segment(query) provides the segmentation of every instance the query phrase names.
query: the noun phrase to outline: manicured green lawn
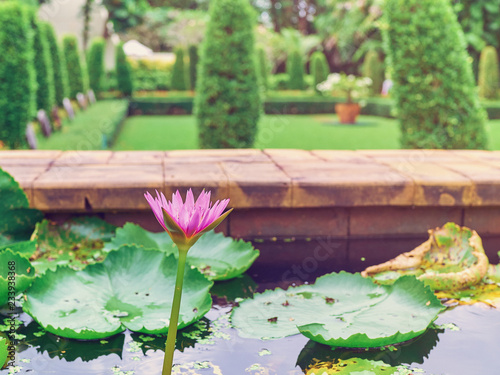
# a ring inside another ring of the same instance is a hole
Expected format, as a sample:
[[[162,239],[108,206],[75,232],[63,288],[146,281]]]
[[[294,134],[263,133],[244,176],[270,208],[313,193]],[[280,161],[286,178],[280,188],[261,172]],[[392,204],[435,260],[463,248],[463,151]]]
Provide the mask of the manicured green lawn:
[[[99,150],[106,147],[105,142],[111,136],[123,117],[125,116],[128,106],[127,100],[104,100],[99,101],[83,111],[76,113],[74,121],[65,120],[62,129],[53,133],[49,138],[44,138],[41,134],[37,134],[38,148],[43,149],[66,150]]]
[[[261,118],[255,144],[255,148],[295,148],[308,150],[313,149],[337,149],[341,150],[360,149],[394,149],[399,148],[399,129],[396,120],[371,116],[360,116],[357,125],[345,125],[339,124],[335,115],[267,115]],[[198,148],[196,120],[194,116],[135,116],[127,119],[121,132],[114,146],[114,150],[155,150],[194,149]]]

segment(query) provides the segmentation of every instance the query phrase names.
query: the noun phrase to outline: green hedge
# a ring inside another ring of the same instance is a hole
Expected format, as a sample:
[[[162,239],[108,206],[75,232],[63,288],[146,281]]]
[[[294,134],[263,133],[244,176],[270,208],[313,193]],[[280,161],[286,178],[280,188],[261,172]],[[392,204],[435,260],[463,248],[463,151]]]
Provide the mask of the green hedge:
[[[46,30],[48,43],[49,47],[50,55],[52,59],[53,75],[55,99],[57,105],[62,106],[64,98],[69,97],[69,87],[66,63],[61,49],[57,41],[56,35],[53,27],[50,23],[46,22],[44,23]]]
[[[115,55],[115,65],[118,89],[124,96],[129,97],[132,95],[134,88],[133,86],[132,69],[126,57],[125,53],[123,49],[123,44],[122,42],[117,45]]]
[[[380,95],[385,76],[385,71],[384,66],[377,51],[372,50],[367,52],[363,64],[363,76],[368,77],[372,80],[372,84],[369,89],[370,93],[373,95]]]
[[[268,80],[269,73],[268,68],[267,57],[264,49],[260,47],[257,51],[257,61],[256,63],[257,65],[259,81],[264,91],[268,91],[267,90],[269,86],[269,78]]]
[[[288,57],[286,64],[286,72],[289,78],[288,89],[295,90],[301,90],[305,89],[305,82],[304,78],[305,74],[304,64],[302,58],[302,56],[299,51],[292,51]]]
[[[175,62],[172,69],[172,74],[171,89],[174,90],[183,91],[188,89],[189,85],[187,81],[188,75],[185,64],[184,57],[184,52],[182,48],[178,48],[175,53],[176,57]]]
[[[317,97],[301,98],[286,97],[282,98],[268,98],[263,103],[263,109],[266,114],[311,114],[334,113],[334,107],[336,103],[344,102],[344,98],[329,98]],[[130,100],[129,115],[158,115],[189,114],[193,114],[193,98],[134,98]],[[380,116],[385,117],[393,117],[391,113],[392,109],[392,101],[388,99],[368,99],[361,112],[363,114]]]
[[[198,47],[194,45],[190,45],[188,49],[189,61],[189,78],[190,86],[191,90],[195,90],[197,78],[198,55]]]
[[[85,93],[85,79],[82,67],[82,62],[81,62],[77,39],[75,35],[65,35],[62,40],[64,56],[66,64],[67,69],[70,93],[70,97],[74,99],[78,93]]]
[[[89,86],[97,96],[102,90],[102,86],[105,72],[104,63],[104,56],[105,52],[106,42],[103,37],[99,37],[92,40],[91,44],[87,53],[87,65],[89,81]]]
[[[254,41],[255,13],[248,0],[211,0],[210,5],[210,20],[208,24],[201,50],[199,75],[197,84],[196,109],[196,114],[198,121],[200,148],[243,148],[252,146],[257,130],[257,125],[261,110],[260,96],[255,62]]]
[[[37,83],[38,83],[37,92],[37,110],[43,109],[50,116],[51,111],[55,104],[55,99],[54,76],[52,62],[49,45],[47,38],[48,32],[46,25],[38,20],[35,9],[30,8],[29,13],[30,20],[33,31],[34,61]]]
[[[479,102],[472,70],[466,48],[465,38],[449,0],[387,0],[385,4],[383,32],[385,49],[390,62],[393,84],[392,94],[395,98],[402,135],[401,142],[403,148],[447,149],[481,149],[486,147],[487,139],[485,130],[486,114]]]
[[[12,149],[26,147],[25,132],[26,126],[33,113],[34,101],[36,94],[36,83],[33,59],[34,53],[32,49],[32,34],[30,30],[28,15],[20,4],[12,2],[0,2],[0,134],[0,140]]]
[[[328,63],[324,54],[322,51],[316,51],[311,55],[310,62],[310,72],[313,78],[313,89],[318,92],[317,88],[316,88],[318,84],[325,81],[330,73],[330,69]]]
[[[491,46],[486,46],[480,54],[478,83],[479,89],[479,97],[487,99],[495,99],[498,97],[499,83],[499,68],[498,57],[496,49]]]

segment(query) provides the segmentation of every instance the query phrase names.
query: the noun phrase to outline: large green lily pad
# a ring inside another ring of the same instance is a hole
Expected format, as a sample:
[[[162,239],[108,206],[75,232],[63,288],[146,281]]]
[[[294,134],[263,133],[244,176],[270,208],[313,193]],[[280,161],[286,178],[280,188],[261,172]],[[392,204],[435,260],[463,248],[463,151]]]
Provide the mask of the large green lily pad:
[[[374,266],[369,267],[362,272],[363,277],[369,276],[381,283],[390,283],[402,275],[414,275],[434,290],[453,290],[466,288],[479,283],[487,273],[489,262],[482,246],[481,240],[476,232],[465,227],[461,227],[453,223],[446,223],[443,227],[429,230],[429,239],[412,251],[402,254],[387,262]]]
[[[12,297],[26,290],[31,284],[35,276],[35,270],[27,258],[9,249],[7,249],[0,252],[0,307],[8,303],[10,308],[14,309],[14,304],[10,304],[9,299],[9,292],[15,292],[10,297]]]
[[[193,247],[189,250],[188,257],[188,262],[197,268],[208,278],[212,280],[227,280],[238,276],[245,272],[253,263],[259,255],[259,251],[254,248],[251,243],[240,240],[234,240],[221,234],[210,231],[202,236]],[[168,233],[164,232],[158,233],[153,233],[145,230],[139,226],[131,223],[126,223],[123,228],[118,228],[116,232],[116,236],[104,247],[108,250],[113,249],[125,244],[133,244],[143,246],[146,248],[159,249],[177,257],[178,252]]]
[[[8,343],[6,338],[2,337],[0,337],[0,369],[2,369],[5,364],[6,364],[8,356]]]
[[[167,333],[176,275],[177,261],[174,256],[165,256],[165,252],[150,250],[135,246],[124,246],[116,251],[111,251],[103,262],[90,265],[80,272],[66,267],[59,267],[54,271],[49,270],[34,282],[26,295],[27,299],[23,306],[24,311],[31,315],[43,328],[52,333],[63,337],[79,339],[101,339],[123,331],[127,328],[132,331],[153,334]],[[211,309],[211,299],[209,291],[213,283],[205,278],[198,270],[186,268],[182,301],[179,322],[179,329],[187,326],[204,316]]]
[[[323,275],[312,285],[304,285],[286,290],[278,289],[257,295],[252,299],[241,302],[239,307],[234,308],[232,314],[232,323],[239,330],[239,334],[244,337],[267,339],[279,338],[300,333],[315,341],[332,346],[349,347],[379,347],[409,340],[423,333],[434,320],[443,307],[429,288],[412,276],[406,276],[399,279],[392,285],[377,285],[371,280],[356,274],[342,272]]]
[[[38,210],[29,208],[29,202],[24,192],[12,176],[0,168],[0,195],[2,198],[0,201],[0,233],[3,243],[7,243],[25,240],[29,239],[37,222],[43,218],[43,214]]]
[[[102,250],[104,242],[112,238],[114,234],[116,227],[96,217],[78,217],[69,220],[61,224],[45,220],[37,224],[34,236],[37,246],[37,250],[32,257],[32,263],[36,267],[37,273],[42,274],[48,269],[55,270],[58,265],[67,265],[75,269],[82,269],[88,265],[103,260],[106,254]]]

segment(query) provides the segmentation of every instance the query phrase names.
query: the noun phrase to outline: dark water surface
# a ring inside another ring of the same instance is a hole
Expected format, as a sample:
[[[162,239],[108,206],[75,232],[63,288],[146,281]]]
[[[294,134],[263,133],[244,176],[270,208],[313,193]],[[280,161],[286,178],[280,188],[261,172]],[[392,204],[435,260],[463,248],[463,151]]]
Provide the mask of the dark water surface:
[[[304,374],[309,366],[316,361],[331,361],[356,357],[382,361],[394,366],[402,364],[425,370],[425,374],[446,375],[500,375],[500,311],[482,304],[453,307],[441,314],[435,323],[442,328],[432,328],[415,340],[400,346],[394,352],[389,349],[357,352],[332,348],[315,343],[300,335],[277,340],[260,340],[240,338],[236,330],[230,327],[228,317],[236,298],[249,298],[255,292],[307,282],[314,282],[315,278],[325,273],[345,269],[355,272],[409,250],[421,243],[423,239],[337,241],[329,239],[291,242],[269,241],[254,244],[262,250],[262,256],[244,277],[226,282],[216,283],[212,291],[214,302],[212,310],[198,323],[181,331],[174,362],[183,366],[177,370],[179,374],[256,375],[285,375]],[[23,313],[19,317],[25,324],[18,329],[18,333],[26,336],[18,347],[17,366],[20,374],[129,375],[161,375],[165,337],[160,338],[126,332],[102,341],[82,341],[65,339],[46,333],[27,315]],[[492,263],[499,262],[495,256],[500,244],[500,239],[484,239],[484,245]],[[0,374],[8,374],[10,370],[4,369]]]

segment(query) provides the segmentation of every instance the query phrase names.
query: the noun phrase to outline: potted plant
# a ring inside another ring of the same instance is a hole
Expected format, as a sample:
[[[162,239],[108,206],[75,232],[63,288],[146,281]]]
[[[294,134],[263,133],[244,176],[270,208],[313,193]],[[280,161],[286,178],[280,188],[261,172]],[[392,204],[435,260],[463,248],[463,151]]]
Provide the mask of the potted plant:
[[[355,100],[368,94],[368,89],[372,82],[371,78],[365,77],[357,77],[353,75],[347,75],[344,73],[333,73],[328,76],[327,80],[317,85],[318,90],[323,93],[328,92],[333,93],[342,92],[346,97],[346,103],[337,103],[335,106],[335,111],[339,118],[340,123],[350,124],[354,124],[360,112],[360,104]]]

